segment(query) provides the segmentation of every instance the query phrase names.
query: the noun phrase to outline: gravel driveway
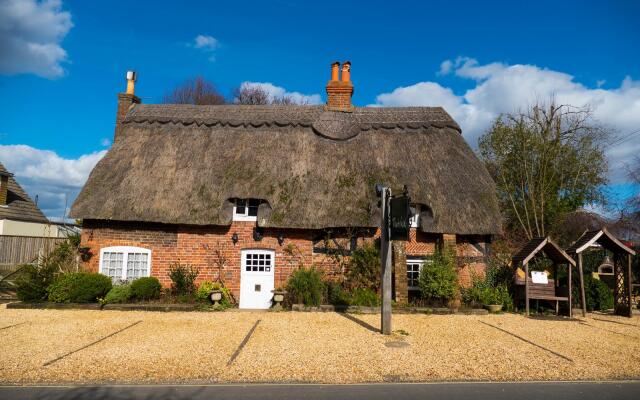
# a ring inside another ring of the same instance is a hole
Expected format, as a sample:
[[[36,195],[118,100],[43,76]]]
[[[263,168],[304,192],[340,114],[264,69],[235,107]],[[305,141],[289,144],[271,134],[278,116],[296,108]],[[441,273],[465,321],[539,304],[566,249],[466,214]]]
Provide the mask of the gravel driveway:
[[[513,314],[478,316],[395,315],[393,320],[396,333],[390,337],[379,335],[379,315],[346,315],[334,313],[276,313],[268,312],[180,313],[62,310],[22,310],[0,309],[0,382],[7,383],[115,382],[122,383],[159,382],[321,382],[331,383],[401,381],[484,380],[587,380],[640,378],[640,317],[631,319],[598,315],[573,320],[561,319],[529,319]],[[252,333],[242,349],[237,349],[252,329]]]

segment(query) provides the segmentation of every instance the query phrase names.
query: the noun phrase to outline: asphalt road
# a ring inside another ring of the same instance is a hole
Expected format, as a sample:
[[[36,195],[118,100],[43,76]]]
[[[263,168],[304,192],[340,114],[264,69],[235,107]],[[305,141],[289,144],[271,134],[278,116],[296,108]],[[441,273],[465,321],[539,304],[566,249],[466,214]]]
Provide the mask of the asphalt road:
[[[408,384],[308,385],[196,385],[96,386],[0,386],[0,399],[46,399],[51,400],[62,399],[69,400],[84,399],[99,400],[144,399],[165,400],[192,399],[211,399],[300,400],[335,399],[347,400],[354,399],[380,400],[437,399],[518,400],[541,399],[586,400],[590,399],[607,400],[640,399],[640,381],[632,382],[583,382],[579,383],[565,382],[537,383],[454,383]]]

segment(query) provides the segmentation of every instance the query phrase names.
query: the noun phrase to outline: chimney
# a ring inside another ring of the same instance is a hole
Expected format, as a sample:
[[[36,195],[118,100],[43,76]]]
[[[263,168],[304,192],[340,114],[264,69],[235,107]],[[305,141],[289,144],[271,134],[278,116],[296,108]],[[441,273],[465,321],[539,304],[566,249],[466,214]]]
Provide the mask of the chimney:
[[[135,82],[137,78],[137,75],[135,71],[127,71],[126,77],[127,83],[126,93],[118,93],[118,100],[116,120],[116,126],[114,138],[114,144],[118,139],[121,124],[131,107],[135,104],[140,104],[141,102],[140,98],[135,95]]]
[[[351,99],[353,92],[353,85],[350,79],[350,73],[351,63],[347,61],[342,64],[341,80],[339,80],[339,75],[340,65],[338,61],[331,64],[331,79],[327,84],[326,88],[327,96],[327,103],[324,109],[331,111],[352,112],[354,108],[351,103]]]
[[[8,188],[9,176],[10,178],[11,174],[0,171],[0,206],[7,206]]]

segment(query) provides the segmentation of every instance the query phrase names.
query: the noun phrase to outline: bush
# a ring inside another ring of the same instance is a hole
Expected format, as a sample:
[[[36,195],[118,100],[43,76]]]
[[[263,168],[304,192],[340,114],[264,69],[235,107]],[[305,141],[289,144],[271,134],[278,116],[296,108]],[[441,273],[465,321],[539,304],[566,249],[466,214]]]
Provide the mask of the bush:
[[[287,286],[287,290],[294,303],[302,303],[308,306],[317,306],[321,304],[322,299],[325,288],[325,285],[322,279],[322,274],[313,267],[308,269],[303,267],[295,271],[288,280]]]
[[[379,249],[373,244],[365,244],[352,252],[349,262],[346,280],[347,286],[352,289],[359,288],[365,288],[377,291],[380,287],[380,256]]]
[[[203,281],[199,286],[196,292],[196,299],[201,302],[207,302],[211,303],[210,295],[212,291],[216,290],[220,290],[222,293],[222,298],[220,303],[226,307],[230,306],[232,303],[231,298],[231,294],[228,288],[224,287],[223,283],[217,282],[207,281]]]
[[[124,303],[128,301],[132,298],[132,290],[131,285],[127,284],[115,286],[108,292],[104,299],[103,303]]]
[[[142,300],[146,300],[155,299],[160,296],[161,289],[161,285],[158,279],[154,277],[144,277],[134,280],[131,284],[131,291],[132,297]]]
[[[595,311],[593,310],[603,311],[614,308],[614,299],[612,290],[602,281],[594,278],[591,274],[584,274],[584,281],[586,304],[587,311]],[[581,297],[579,283],[574,285],[573,286],[573,291],[572,296],[574,305],[579,305],[581,301]]]
[[[22,269],[16,281],[16,293],[19,300],[26,302],[36,302],[46,300],[48,295],[47,288],[54,282],[57,269],[54,264],[45,262],[41,265],[31,265],[29,264],[18,267]]]
[[[453,299],[458,292],[457,274],[455,269],[456,265],[455,257],[449,249],[436,251],[431,262],[424,263],[421,269],[419,277],[419,283],[423,298],[427,299],[445,301]]]
[[[329,304],[336,306],[341,306],[350,305],[351,299],[349,294],[340,284],[333,282],[327,283],[327,297]]]
[[[193,294],[196,289],[195,281],[199,273],[199,270],[191,265],[178,263],[170,264],[169,272],[168,275],[172,282],[172,290],[174,294],[180,296]]]
[[[94,302],[99,298],[103,297],[112,289],[112,283],[110,278],[102,274],[94,273],[79,272],[65,274],[59,277],[48,289],[49,296],[48,297],[49,301],[60,303],[66,303],[70,302],[77,303],[83,303]]]
[[[501,284],[496,287],[492,287],[488,286],[481,289],[480,291],[480,295],[478,300],[485,305],[501,305],[509,310],[512,306],[512,301],[507,288],[505,284]]]
[[[362,306],[374,307],[380,305],[380,299],[377,294],[377,293],[370,289],[357,288],[353,291],[351,299],[351,305]]]

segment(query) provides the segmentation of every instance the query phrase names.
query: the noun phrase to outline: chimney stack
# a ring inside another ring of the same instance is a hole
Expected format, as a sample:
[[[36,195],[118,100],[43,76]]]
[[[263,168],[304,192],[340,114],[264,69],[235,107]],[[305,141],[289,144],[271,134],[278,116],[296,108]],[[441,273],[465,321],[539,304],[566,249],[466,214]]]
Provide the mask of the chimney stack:
[[[12,174],[0,170],[0,206],[7,206],[8,196],[8,189],[9,177],[13,175]]]
[[[351,99],[353,92],[353,85],[350,79],[350,72],[351,64],[348,60],[342,64],[341,73],[341,80],[339,80],[339,75],[340,65],[337,61],[331,64],[331,79],[327,84],[326,88],[327,96],[327,103],[324,109],[331,111],[352,112],[354,108],[351,103]]]
[[[118,102],[116,120],[116,125],[114,139],[114,144],[118,139],[121,124],[131,107],[135,104],[140,104],[141,102],[140,98],[135,95],[135,82],[137,79],[137,75],[135,71],[127,71],[126,77],[127,79],[127,84],[126,93],[118,93]]]

